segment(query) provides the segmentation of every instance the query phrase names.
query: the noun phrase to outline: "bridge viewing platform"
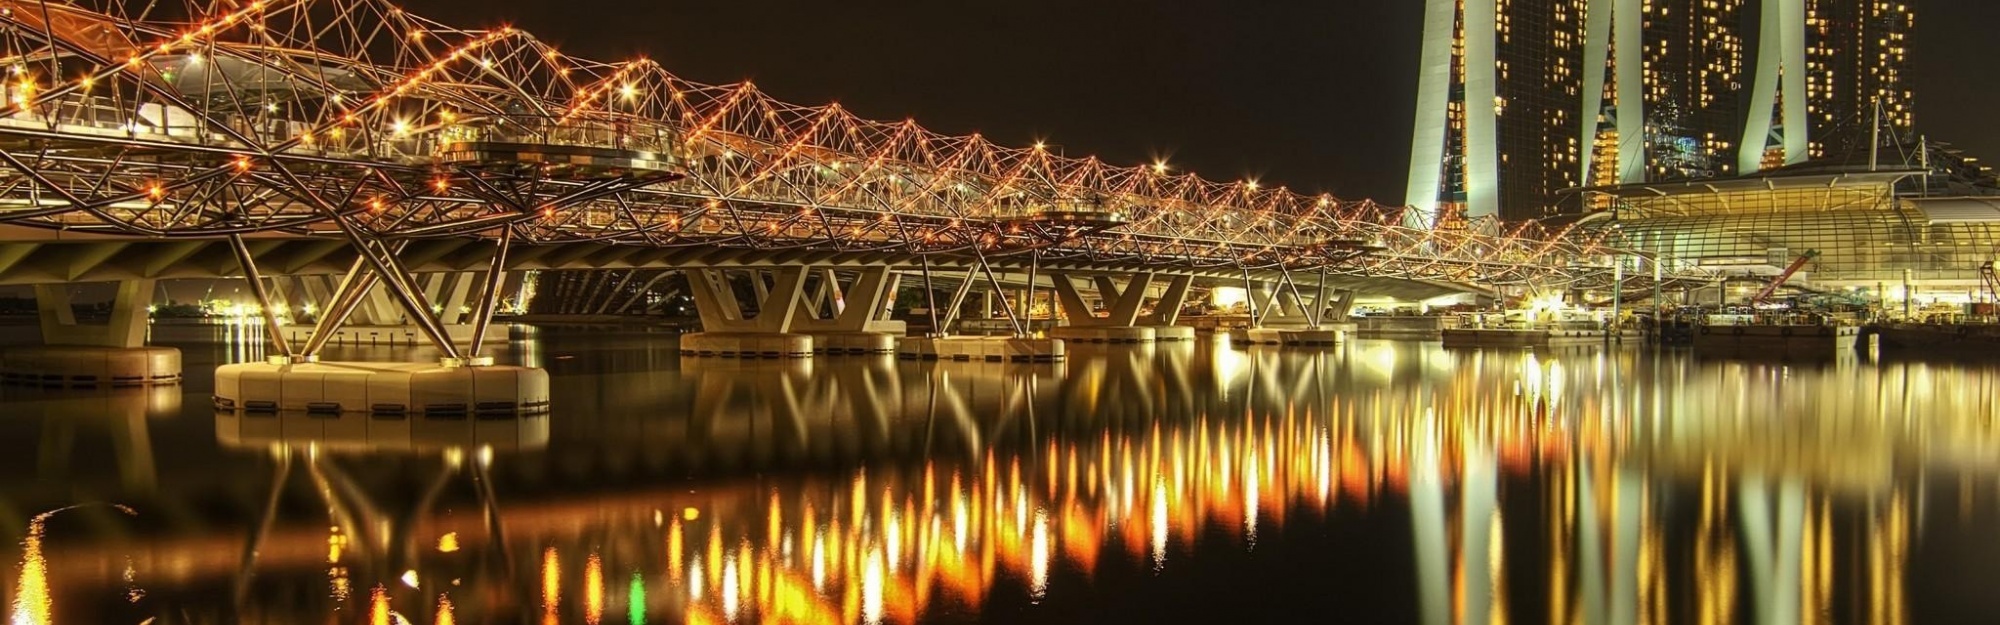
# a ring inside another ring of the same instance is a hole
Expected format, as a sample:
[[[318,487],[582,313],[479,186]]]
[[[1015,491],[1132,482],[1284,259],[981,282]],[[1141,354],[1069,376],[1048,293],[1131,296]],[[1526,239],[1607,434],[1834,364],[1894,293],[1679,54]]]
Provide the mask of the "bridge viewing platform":
[[[1429,293],[1643,288],[1642,282],[1699,279],[1694,270],[1631,256],[1601,236],[1480,222],[1453,228],[1422,227],[1405,209],[1237,182],[1215,182],[1159,165],[1129,167],[930,131],[912,121],[868,121],[835,104],[800,106],[771,98],[749,83],[710,85],[681,79],[646,58],[608,63],[565,54],[517,28],[467,29],[431,21],[381,1],[273,0],[150,4],[95,1],[0,3],[7,69],[0,120],[0,284],[131,283],[180,278],[242,278],[260,303],[272,356],[267,363],[226,365],[218,376],[217,402],[233,409],[302,407],[339,413],[383,409],[513,413],[547,410],[546,374],[496,365],[482,349],[510,272],[552,269],[681,271],[707,331],[686,341],[697,354],[805,356],[828,344],[846,352],[897,349],[902,327],[886,318],[899,288],[921,288],[934,317],[978,291],[991,291],[1018,335],[1006,357],[1058,357],[1059,339],[1033,340],[1002,283],[1047,285],[1061,295],[1077,336],[1142,338],[1174,324],[1159,313],[1192,291],[1228,284],[1257,293],[1268,319],[1320,331],[1330,304],[1378,288]],[[406,325],[442,354],[437,366],[318,363],[320,352],[351,319],[371,308]],[[282,332],[274,284],[303,277],[323,279],[316,323],[302,340]],[[912,338],[938,357],[985,343],[934,335]],[[1081,302],[1073,279],[1093,282],[1111,309],[1102,317]],[[431,391],[409,379],[441,379]]]

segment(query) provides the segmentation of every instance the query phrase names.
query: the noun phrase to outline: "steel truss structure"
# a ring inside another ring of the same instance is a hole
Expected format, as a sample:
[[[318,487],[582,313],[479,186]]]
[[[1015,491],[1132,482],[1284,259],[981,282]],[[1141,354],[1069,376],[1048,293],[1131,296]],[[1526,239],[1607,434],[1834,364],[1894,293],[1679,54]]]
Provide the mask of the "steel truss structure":
[[[24,2],[0,1],[5,107],[0,117],[0,224],[154,238],[214,238],[250,235],[343,238],[362,253],[349,279],[406,291],[393,242],[418,238],[473,237],[534,245],[586,242],[639,246],[904,255],[909,263],[940,256],[1013,266],[1044,262],[1189,271],[1282,270],[1497,286],[1580,288],[1608,284],[1617,252],[1600,237],[1480,224],[1460,229],[1407,228],[1402,209],[1262,187],[1253,182],[1217,183],[1160,166],[1124,167],[926,130],[912,121],[882,122],[859,118],[836,104],[801,106],[774,100],[749,83],[710,85],[682,80],[648,59],[606,63],[567,55],[516,28],[464,29],[421,18],[380,0],[234,0]]]

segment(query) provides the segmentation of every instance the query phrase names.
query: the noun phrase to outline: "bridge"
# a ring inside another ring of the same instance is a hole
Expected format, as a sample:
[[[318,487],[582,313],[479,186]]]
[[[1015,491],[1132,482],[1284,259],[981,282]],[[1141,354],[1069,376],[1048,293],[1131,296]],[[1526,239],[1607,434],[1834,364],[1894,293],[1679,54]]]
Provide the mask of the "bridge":
[[[1399,289],[1410,292],[1589,289],[1627,281],[1625,255],[1598,235],[1534,231],[1487,222],[1424,228],[1404,209],[1261,186],[1253,181],[1215,182],[1159,164],[1132,167],[930,131],[912,121],[869,121],[835,104],[800,106],[772,98],[748,82],[715,86],[683,80],[646,58],[609,63],[568,55],[517,28],[467,29],[426,19],[379,0],[281,0],[152,2],[0,0],[0,45],[7,67],[0,98],[0,284],[37,284],[47,334],[116,349],[138,349],[139,296],[123,298],[118,328],[78,330],[54,284],[110,279],[143,296],[154,279],[241,276],[260,303],[276,368],[310,363],[367,300],[387,300],[453,367],[491,364],[481,351],[508,273],[522,269],[677,270],[686,276],[707,332],[688,338],[690,352],[730,355],[807,355],[817,347],[949,357],[1058,358],[1061,342],[1032,341],[1005,284],[1048,287],[1075,327],[1055,334],[1088,340],[1147,340],[1178,335],[1173,318],[1189,292],[1222,283],[1246,288],[1257,323],[1326,333],[1355,291]],[[996,343],[925,339],[899,342],[884,313],[897,288],[920,277],[931,310],[953,315],[973,289],[992,292],[1018,337]],[[325,275],[315,325],[288,336],[273,279]],[[1075,280],[1096,285],[1105,314],[1090,306]]]

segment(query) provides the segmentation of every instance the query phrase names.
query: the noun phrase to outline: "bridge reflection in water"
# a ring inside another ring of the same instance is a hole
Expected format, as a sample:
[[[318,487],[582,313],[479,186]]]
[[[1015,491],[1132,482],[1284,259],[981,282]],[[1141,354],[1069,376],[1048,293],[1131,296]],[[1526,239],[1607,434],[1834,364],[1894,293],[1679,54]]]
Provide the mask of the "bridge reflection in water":
[[[1308,548],[1282,574],[1323,581],[1308,608],[1370,620],[1436,623],[1893,622],[1988,601],[1937,590],[1929,607],[1910,600],[1921,580],[1997,573],[1936,552],[1992,553],[1979,529],[1996,520],[1995,371],[1948,365],[1839,363],[1814,367],[1693,361],[1641,352],[1447,352],[1416,345],[1363,342],[1333,353],[1170,346],[1084,350],[1065,365],[916,364],[859,357],[781,362],[657,361],[660,351],[604,351],[550,364],[561,413],[540,419],[399,420],[214,415],[215,444],[259,471],[214,484],[139,463],[116,465],[117,478],[90,491],[132,508],[132,517],[101,505],[23,519],[29,538],[5,579],[12,623],[226,622],[905,623],[941,617],[1044,618],[1028,605],[1091,596],[1107,578],[1168,580],[1197,576],[1219,559]],[[122,459],[151,458],[150,402],[8,391],[9,416],[73,438],[106,431]],[[144,528],[218,497],[242,511],[164,532]],[[1153,600],[1169,606],[1255,603],[1259,596],[1182,597],[1165,592]],[[9,500],[46,502],[46,492],[22,487]],[[67,452],[43,439],[38,464]],[[1365,594],[1339,579],[1379,577]]]

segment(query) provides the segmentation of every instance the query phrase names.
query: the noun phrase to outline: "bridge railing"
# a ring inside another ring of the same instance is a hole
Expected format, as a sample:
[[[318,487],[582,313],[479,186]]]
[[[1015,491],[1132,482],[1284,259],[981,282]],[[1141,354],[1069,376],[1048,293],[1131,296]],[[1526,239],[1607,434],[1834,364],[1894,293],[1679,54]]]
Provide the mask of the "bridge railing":
[[[460,142],[490,142],[591,148],[607,150],[637,151],[678,155],[682,154],[679,130],[675,126],[638,117],[590,114],[575,116],[506,115],[477,118],[442,126],[436,130],[435,141],[441,144]]]

